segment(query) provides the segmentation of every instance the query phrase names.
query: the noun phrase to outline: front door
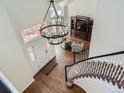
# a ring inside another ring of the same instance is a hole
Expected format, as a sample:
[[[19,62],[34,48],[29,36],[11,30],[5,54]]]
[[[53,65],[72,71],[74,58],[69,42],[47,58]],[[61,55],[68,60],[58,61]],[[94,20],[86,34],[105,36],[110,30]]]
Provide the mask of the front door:
[[[31,60],[33,68],[35,72],[36,73],[46,65],[49,60],[47,52],[47,47],[46,46],[45,39],[40,37],[38,37],[34,38],[33,40],[31,40],[26,44],[28,49],[28,52],[32,60]]]

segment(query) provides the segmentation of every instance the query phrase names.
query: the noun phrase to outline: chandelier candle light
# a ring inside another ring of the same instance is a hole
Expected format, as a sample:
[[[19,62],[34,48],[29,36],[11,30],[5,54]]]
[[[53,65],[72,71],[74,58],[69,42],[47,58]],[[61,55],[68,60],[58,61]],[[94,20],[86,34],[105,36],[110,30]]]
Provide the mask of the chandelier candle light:
[[[47,11],[42,24],[40,28],[40,33],[42,37],[47,38],[50,44],[53,45],[57,45],[62,43],[66,40],[66,36],[69,32],[69,25],[66,23],[64,23],[64,18],[63,17],[58,15],[57,11],[54,5],[54,0],[50,0],[50,4]],[[55,15],[54,17],[49,17],[49,21],[48,19],[46,22],[47,16],[51,7],[54,9]]]

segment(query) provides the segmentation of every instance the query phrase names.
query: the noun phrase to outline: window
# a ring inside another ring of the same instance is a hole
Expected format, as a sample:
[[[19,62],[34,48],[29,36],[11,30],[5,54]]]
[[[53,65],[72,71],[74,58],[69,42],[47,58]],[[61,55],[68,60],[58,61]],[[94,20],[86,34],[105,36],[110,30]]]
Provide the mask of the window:
[[[25,43],[26,43],[38,36],[40,36],[40,31],[39,31],[41,24],[39,24],[30,28],[28,28],[22,31],[21,34],[22,37]]]
[[[50,16],[51,18],[56,16],[55,12],[52,6],[50,9]],[[57,8],[57,12],[59,16],[62,16],[62,12],[61,8]]]

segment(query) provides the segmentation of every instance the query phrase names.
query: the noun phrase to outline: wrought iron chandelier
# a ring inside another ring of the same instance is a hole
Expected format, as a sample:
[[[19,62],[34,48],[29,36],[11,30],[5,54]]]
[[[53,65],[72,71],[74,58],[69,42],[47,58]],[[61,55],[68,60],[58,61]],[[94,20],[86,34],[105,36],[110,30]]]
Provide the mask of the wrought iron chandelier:
[[[65,24],[64,22],[64,18],[59,16],[56,9],[54,4],[54,0],[50,0],[50,4],[45,15],[43,22],[40,28],[40,33],[42,37],[47,38],[49,43],[53,45],[57,45],[62,43],[66,40],[66,36],[69,32],[69,28],[68,24]],[[55,16],[50,18],[49,16],[49,20],[46,21],[49,11],[52,6],[53,10],[54,8]]]

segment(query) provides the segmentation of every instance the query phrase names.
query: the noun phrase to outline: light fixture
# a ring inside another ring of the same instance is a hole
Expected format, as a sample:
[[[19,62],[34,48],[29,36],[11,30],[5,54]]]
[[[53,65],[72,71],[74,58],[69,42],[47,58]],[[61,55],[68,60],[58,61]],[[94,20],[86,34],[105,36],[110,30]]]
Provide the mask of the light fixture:
[[[63,43],[65,41],[66,37],[66,36],[69,32],[69,28],[68,24],[65,24],[64,22],[64,18],[63,17],[58,15],[57,11],[54,5],[54,0],[50,0],[50,4],[47,11],[42,24],[41,23],[40,32],[41,36],[48,39],[49,43],[53,45],[57,45]],[[55,13],[55,16],[54,17],[50,17],[50,15],[48,19],[47,18],[48,15],[51,7],[52,7]]]

